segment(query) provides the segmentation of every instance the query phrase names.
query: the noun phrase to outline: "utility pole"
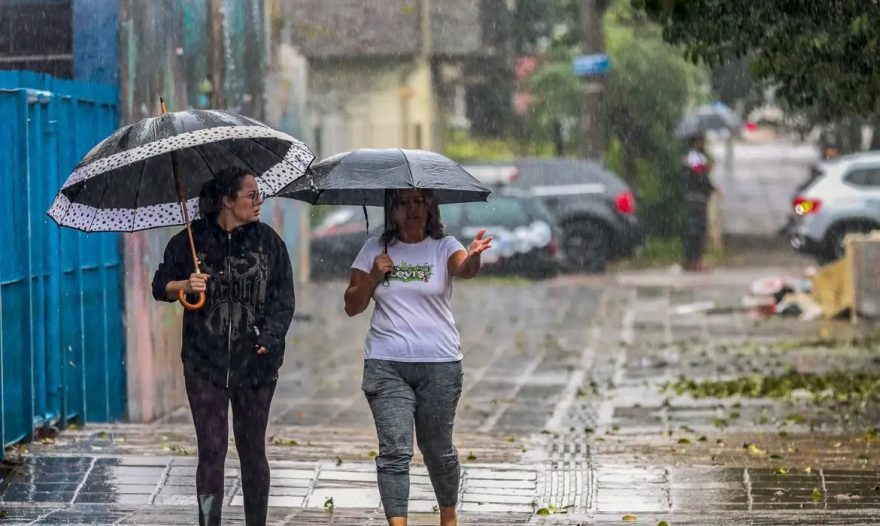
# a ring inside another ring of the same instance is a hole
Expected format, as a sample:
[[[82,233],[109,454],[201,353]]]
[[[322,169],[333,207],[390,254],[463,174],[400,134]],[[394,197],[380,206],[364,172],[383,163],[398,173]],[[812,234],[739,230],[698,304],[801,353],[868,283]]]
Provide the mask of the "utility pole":
[[[222,109],[226,107],[224,84],[225,70],[225,51],[226,45],[224,36],[225,16],[225,8],[222,0],[209,0],[209,32],[211,44],[211,54],[209,58],[210,70],[210,79],[212,87],[210,107],[214,109]]]
[[[592,64],[601,64],[604,56],[604,69],[600,67],[578,72],[577,62],[575,68],[577,74],[583,78],[582,86],[583,96],[581,119],[582,154],[585,158],[599,161],[603,160],[607,147],[607,126],[604,118],[603,103],[605,82],[603,77],[609,65],[605,51],[603,20],[608,6],[608,0],[581,0],[582,58],[592,57]]]

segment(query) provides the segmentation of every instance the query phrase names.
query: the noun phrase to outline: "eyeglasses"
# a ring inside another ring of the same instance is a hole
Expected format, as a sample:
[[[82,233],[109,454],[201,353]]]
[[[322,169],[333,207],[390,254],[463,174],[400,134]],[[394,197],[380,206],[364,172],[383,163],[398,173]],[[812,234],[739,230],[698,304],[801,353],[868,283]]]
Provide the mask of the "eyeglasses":
[[[245,195],[239,195],[235,198],[244,198],[251,199],[252,205],[256,205],[260,202],[266,198],[262,192],[252,192]]]

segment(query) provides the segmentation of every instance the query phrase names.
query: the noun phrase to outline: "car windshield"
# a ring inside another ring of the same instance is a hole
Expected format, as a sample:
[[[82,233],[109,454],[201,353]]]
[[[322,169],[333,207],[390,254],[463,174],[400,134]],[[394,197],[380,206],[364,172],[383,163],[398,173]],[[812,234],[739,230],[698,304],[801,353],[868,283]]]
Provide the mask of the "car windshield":
[[[332,208],[317,224],[317,230],[326,230],[344,225],[355,224],[365,225],[364,213],[362,207],[345,206]],[[369,219],[370,230],[382,225],[384,220],[384,214],[382,209],[378,207],[367,207],[367,216]]]
[[[331,211],[319,222],[318,227],[320,229],[326,229],[342,225],[350,222],[355,219],[355,209],[346,207],[347,208],[339,208]]]
[[[463,205],[463,210],[468,224],[483,226],[499,226],[511,229],[529,224],[531,220],[525,207],[519,199],[505,196],[499,196],[491,199],[486,203],[471,203]]]

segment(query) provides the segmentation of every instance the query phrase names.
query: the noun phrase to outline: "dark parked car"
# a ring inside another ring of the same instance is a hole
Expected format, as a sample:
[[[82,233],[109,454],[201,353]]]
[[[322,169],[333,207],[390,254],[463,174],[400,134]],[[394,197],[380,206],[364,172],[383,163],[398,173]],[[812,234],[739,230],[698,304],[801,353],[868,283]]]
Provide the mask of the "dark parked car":
[[[441,218],[449,235],[453,235],[467,247],[480,228],[487,228],[487,234],[494,237],[493,248],[483,254],[484,272],[511,274],[538,279],[550,277],[558,273],[563,258],[557,244],[557,229],[551,215],[539,200],[532,199],[528,193],[514,189],[504,189],[493,193],[487,203],[474,203],[441,205]],[[337,207],[325,217],[317,227],[312,230],[310,240],[311,279],[348,278],[350,271],[350,265],[368,236],[363,209],[358,207]],[[370,236],[380,236],[384,222],[384,214],[380,208],[368,207]]]
[[[561,246],[567,268],[574,271],[602,272],[610,260],[630,256],[643,242],[643,233],[636,215],[636,204],[633,192],[618,176],[594,162],[572,159],[520,159],[515,161],[469,165],[464,167],[486,184],[505,184],[528,191],[544,203],[561,229]]]

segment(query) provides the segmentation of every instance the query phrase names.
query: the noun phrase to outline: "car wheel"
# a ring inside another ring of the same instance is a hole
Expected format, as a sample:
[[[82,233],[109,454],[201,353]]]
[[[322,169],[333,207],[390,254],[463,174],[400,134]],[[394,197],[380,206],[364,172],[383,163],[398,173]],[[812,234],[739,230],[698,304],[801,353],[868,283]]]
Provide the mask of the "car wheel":
[[[580,221],[567,224],[564,230],[563,243],[563,249],[568,269],[575,272],[601,273],[605,270],[609,257],[609,238],[607,230],[597,223],[590,221]]]
[[[541,280],[550,279],[557,276],[559,272],[559,269],[557,265],[546,264],[544,265],[531,266],[524,268],[522,275],[526,278],[532,280]]]

